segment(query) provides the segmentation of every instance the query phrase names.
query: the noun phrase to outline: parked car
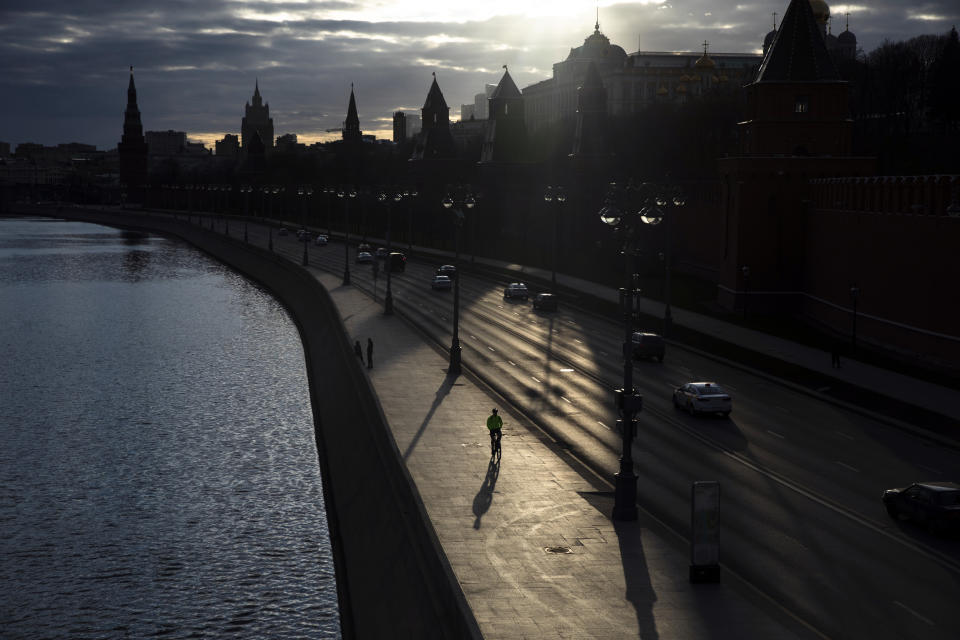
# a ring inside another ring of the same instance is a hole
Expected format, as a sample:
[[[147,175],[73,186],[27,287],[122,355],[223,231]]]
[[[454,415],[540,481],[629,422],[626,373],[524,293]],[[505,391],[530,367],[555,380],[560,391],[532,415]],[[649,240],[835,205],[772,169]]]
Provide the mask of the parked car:
[[[367,243],[359,243],[357,249],[358,252],[371,252],[371,248],[369,244]]]
[[[284,227],[280,227],[278,231],[278,235],[283,236],[289,235],[288,234],[288,230]]]
[[[441,275],[434,276],[430,287],[434,290],[450,290],[452,287],[452,280],[449,276]]]
[[[457,272],[456,266],[447,264],[439,266],[436,271],[436,275],[442,275],[450,277],[452,279],[456,278]]]
[[[328,236],[322,234],[318,234],[314,240],[315,245],[322,246],[326,246],[328,242]]]
[[[374,254],[376,258],[380,259],[384,259],[387,257],[388,253],[387,249],[384,247],[378,247]]]
[[[524,300],[528,300],[529,292],[525,283],[511,283],[504,289],[504,298],[521,298]]]
[[[684,408],[692,415],[708,413],[718,413],[726,417],[732,412],[732,398],[722,387],[715,382],[690,382],[675,389],[673,393],[673,406],[678,409]]]
[[[882,499],[889,515],[896,520],[904,517],[924,525],[933,533],[960,532],[960,484],[953,482],[917,482],[905,487],[885,490]]]
[[[534,296],[533,301],[533,305],[534,309],[549,311],[556,311],[558,307],[557,297],[551,293],[539,293]]]
[[[392,272],[404,272],[406,264],[406,256],[401,252],[390,252],[388,259],[388,263],[389,267]]]
[[[356,263],[368,263],[373,262],[374,259],[372,254],[366,251],[358,251],[356,258]]]
[[[657,334],[648,332],[634,332],[631,339],[632,345],[632,355],[634,359],[645,358],[656,358],[659,362],[663,361],[665,353],[665,343],[663,337]]]

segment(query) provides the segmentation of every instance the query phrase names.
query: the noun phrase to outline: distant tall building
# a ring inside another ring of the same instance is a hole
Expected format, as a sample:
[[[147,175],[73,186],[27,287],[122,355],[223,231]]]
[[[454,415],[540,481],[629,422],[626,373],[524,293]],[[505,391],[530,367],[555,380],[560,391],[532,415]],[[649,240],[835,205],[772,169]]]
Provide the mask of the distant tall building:
[[[150,156],[173,156],[181,154],[186,150],[187,144],[187,140],[186,133],[182,131],[168,130],[166,131],[149,131],[145,132],[144,136],[148,146]]]
[[[298,146],[298,139],[296,134],[292,133],[287,133],[276,138],[276,151],[289,152],[297,150]]]
[[[253,132],[258,133],[266,154],[270,153],[273,149],[274,131],[273,121],[269,114],[269,104],[264,104],[261,97],[257,80],[255,84],[255,91],[252,98],[252,104],[248,102],[245,106],[245,114],[241,124],[241,143],[244,154],[248,154],[253,138]]]
[[[393,142],[398,144],[403,142],[407,139],[406,124],[406,116],[401,110],[393,113]]]
[[[351,82],[351,89],[346,119],[342,133],[343,140],[346,142],[361,142],[363,137],[360,127],[359,119],[356,104],[353,85]]]
[[[488,101],[497,85],[490,84],[486,84],[483,93],[474,94],[474,104],[473,115],[476,120],[485,120],[489,118]]]
[[[464,122],[477,119],[475,117],[475,104],[462,104],[460,112],[460,120]]]
[[[125,113],[122,138],[117,148],[119,161],[119,175],[121,184],[125,187],[128,202],[143,202],[143,187],[147,180],[148,147],[144,138],[133,74],[133,69],[131,65],[128,89],[128,99]]]
[[[440,89],[434,73],[433,80],[424,104],[421,110],[422,120],[422,128],[417,145],[414,152],[414,159],[428,159],[451,158],[456,155],[456,148],[450,131],[449,108]]]
[[[226,158],[237,158],[239,154],[240,145],[238,136],[234,134],[226,134],[224,138],[215,142],[215,153],[217,157]]]

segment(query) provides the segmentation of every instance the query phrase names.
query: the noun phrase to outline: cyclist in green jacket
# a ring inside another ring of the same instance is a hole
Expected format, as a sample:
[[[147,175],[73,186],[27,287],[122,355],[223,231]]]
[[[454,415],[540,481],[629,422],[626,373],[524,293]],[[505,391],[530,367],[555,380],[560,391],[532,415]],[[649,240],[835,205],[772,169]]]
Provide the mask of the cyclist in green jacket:
[[[502,428],[503,422],[501,418],[498,414],[498,410],[494,408],[491,415],[487,419],[486,423],[488,428],[491,440],[491,456],[496,455],[499,460],[501,449],[500,443],[502,435]]]

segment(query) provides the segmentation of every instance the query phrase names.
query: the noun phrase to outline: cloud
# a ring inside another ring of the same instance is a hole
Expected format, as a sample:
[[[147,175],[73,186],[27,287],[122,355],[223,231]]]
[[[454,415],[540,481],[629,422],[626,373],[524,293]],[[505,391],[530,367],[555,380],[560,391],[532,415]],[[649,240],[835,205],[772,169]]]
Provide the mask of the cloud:
[[[497,83],[506,63],[520,88],[549,77],[553,66],[592,33],[597,14],[581,2],[558,0],[492,0],[487,3],[370,1],[166,0],[156,3],[103,0],[35,0],[31,3],[5,3],[0,8],[0,91],[4,97],[4,118],[0,120],[0,141],[55,143],[75,140],[110,149],[120,138],[125,104],[128,66],[134,64],[143,124],[147,130],[178,129],[196,137],[237,131],[256,79],[273,115],[277,135],[289,132],[301,134],[338,127],[345,116],[351,81],[355,86],[362,129],[377,131],[399,104],[420,108],[435,73],[454,115],[488,83]],[[788,1],[760,0],[720,3],[715,0],[651,1],[600,3],[600,30],[626,50],[698,51],[706,39],[712,52],[758,51],[776,13],[781,17]],[[851,28],[866,51],[888,40],[947,31],[960,17],[955,1],[945,0],[907,5],[897,0],[835,6],[834,34],[842,30],[848,10]]]

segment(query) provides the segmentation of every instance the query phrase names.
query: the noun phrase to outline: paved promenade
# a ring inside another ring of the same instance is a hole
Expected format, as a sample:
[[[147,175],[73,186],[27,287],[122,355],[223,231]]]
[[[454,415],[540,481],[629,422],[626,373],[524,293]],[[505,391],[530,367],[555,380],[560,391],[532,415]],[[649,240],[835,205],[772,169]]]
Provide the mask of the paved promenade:
[[[397,445],[420,494],[439,539],[485,638],[637,638],[650,639],[815,638],[820,637],[727,572],[720,584],[691,585],[688,580],[687,544],[642,512],[636,523],[613,523],[609,517],[613,501],[610,484],[590,474],[507,408],[468,374],[447,377],[447,357],[431,346],[399,316],[383,316],[382,306],[355,288],[342,286],[340,277],[310,268],[332,295],[351,340],[374,341],[374,368],[366,369]],[[505,421],[501,464],[491,463],[485,419],[496,405]],[[569,553],[551,553],[550,548],[567,548]]]

